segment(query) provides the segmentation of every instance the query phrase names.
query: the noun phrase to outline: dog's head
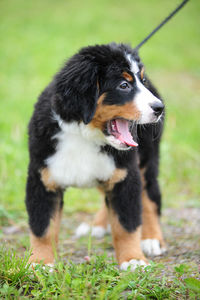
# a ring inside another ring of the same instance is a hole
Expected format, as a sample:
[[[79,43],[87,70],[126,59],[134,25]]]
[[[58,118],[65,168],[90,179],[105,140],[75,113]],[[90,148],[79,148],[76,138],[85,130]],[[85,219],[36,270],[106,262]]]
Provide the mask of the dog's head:
[[[82,122],[91,128],[96,128],[102,131],[107,143],[118,149],[123,150],[127,149],[131,146],[137,146],[130,132],[130,128],[135,124],[153,123],[158,121],[163,111],[164,106],[161,100],[156,97],[156,93],[144,73],[144,68],[136,52],[127,45],[113,44],[98,46],[93,46],[81,49],[79,53],[73,56],[56,76],[56,111],[65,121],[69,122],[73,121]]]

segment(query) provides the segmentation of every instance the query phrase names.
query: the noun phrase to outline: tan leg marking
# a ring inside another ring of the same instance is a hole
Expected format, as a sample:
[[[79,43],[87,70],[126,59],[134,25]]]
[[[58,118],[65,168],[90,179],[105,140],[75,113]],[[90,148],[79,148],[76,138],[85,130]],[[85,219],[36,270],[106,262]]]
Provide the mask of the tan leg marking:
[[[127,174],[127,170],[125,169],[115,169],[113,176],[106,182],[106,185],[107,191],[111,191],[114,188],[115,184],[122,181],[126,178]]]
[[[160,223],[159,216],[157,212],[157,206],[148,196],[147,192],[145,188],[145,182],[143,174],[142,177],[142,183],[143,187],[142,196],[142,240],[147,239],[156,239],[160,241],[160,243],[161,247],[165,246],[161,229]],[[144,171],[140,172],[144,174]]]
[[[130,233],[125,230],[119,222],[117,215],[111,210],[109,210],[109,214],[110,218],[112,232],[113,242],[116,254],[116,257],[119,263],[120,264],[126,261],[130,261],[132,259],[142,260],[146,262],[147,262],[147,260],[143,254],[140,246],[141,236],[141,226],[138,227],[135,232]]]
[[[100,226],[105,228],[106,230],[107,228],[107,226],[109,222],[108,219],[108,210],[106,206],[105,202],[103,202],[102,206],[95,216],[93,226]]]
[[[52,219],[47,231],[43,237],[38,237],[31,233],[30,238],[31,245],[32,255],[30,256],[29,263],[38,263],[42,261],[42,262],[46,264],[50,263],[54,263],[54,254],[57,248],[58,241],[58,237],[62,212],[61,210],[57,210]]]
[[[116,183],[118,183],[122,181],[126,178],[127,174],[127,170],[125,169],[115,169],[115,170],[112,176],[108,181],[104,182],[99,186],[99,190],[104,193],[105,192],[111,191],[114,187]]]
[[[47,191],[56,192],[57,188],[58,190],[58,185],[51,179],[51,175],[49,170],[47,169],[49,168],[45,168],[40,171],[41,175],[41,179],[43,183],[46,188]]]
[[[142,240],[145,239],[155,239],[159,240],[162,247],[164,246],[164,242],[162,233],[159,220],[159,216],[157,212],[157,207],[155,203],[149,199],[149,198],[146,191],[144,190],[143,189],[142,196],[142,204],[143,208],[142,217],[143,222],[142,227]]]

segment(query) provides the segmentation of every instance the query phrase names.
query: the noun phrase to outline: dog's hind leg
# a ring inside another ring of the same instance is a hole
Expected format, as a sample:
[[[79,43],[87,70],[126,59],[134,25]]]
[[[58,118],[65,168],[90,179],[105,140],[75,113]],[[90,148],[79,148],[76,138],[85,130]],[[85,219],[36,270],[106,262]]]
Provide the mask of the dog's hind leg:
[[[103,202],[101,207],[99,211],[96,214],[93,221],[91,227],[89,224],[85,223],[81,223],[76,230],[76,232],[75,234],[77,238],[84,236],[90,233],[90,231],[92,236],[97,238],[101,238],[106,234],[110,232],[110,227],[108,217],[108,211],[105,202]]]
[[[54,183],[49,180],[49,175],[47,169],[43,169],[42,172],[36,171],[30,168],[29,173],[27,184],[26,193],[26,203],[27,209],[29,216],[30,234],[31,250],[31,254],[29,262],[34,263],[38,263],[42,262],[46,264],[53,264],[58,242],[58,235],[60,223],[63,201],[62,199],[63,195],[62,191],[58,189]]]
[[[105,234],[110,232],[110,227],[108,215],[108,209],[104,200],[100,209],[96,214],[93,222],[92,231],[92,236],[99,237],[103,237]]]

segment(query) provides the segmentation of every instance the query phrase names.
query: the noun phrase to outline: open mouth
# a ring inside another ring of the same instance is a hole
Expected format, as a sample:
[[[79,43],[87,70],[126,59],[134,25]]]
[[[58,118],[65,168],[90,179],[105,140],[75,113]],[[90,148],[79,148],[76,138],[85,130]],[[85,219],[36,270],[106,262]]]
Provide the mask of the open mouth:
[[[139,145],[134,141],[130,131],[131,125],[132,127],[133,122],[128,120],[124,119],[117,118],[112,120],[107,123],[107,128],[109,135],[113,136],[118,145],[122,145],[135,147]]]

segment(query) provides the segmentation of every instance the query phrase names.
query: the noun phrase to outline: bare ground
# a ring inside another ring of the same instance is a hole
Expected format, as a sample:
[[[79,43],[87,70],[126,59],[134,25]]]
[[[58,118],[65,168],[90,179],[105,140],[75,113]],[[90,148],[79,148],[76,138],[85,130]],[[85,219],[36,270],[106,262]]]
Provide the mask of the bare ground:
[[[194,274],[200,272],[200,208],[194,208],[176,209],[168,208],[163,211],[162,222],[162,227],[163,229],[168,251],[164,255],[151,259],[154,261],[163,263],[165,267],[164,274],[170,277],[173,276],[173,270],[175,265],[186,264],[190,266],[194,270]],[[114,252],[109,234],[102,239],[97,239],[86,237],[76,240],[74,234],[76,227],[82,222],[91,222],[93,216],[86,213],[79,212],[73,215],[64,215],[63,217],[61,229],[59,251],[59,259],[66,261],[71,260],[76,263],[80,263],[84,261],[84,257],[88,255],[99,255],[106,252],[109,257],[114,257]],[[0,237],[0,242],[7,246],[17,250],[17,254],[22,255],[28,246],[28,227],[26,223],[22,222],[19,225],[13,224],[2,228],[2,233]]]

